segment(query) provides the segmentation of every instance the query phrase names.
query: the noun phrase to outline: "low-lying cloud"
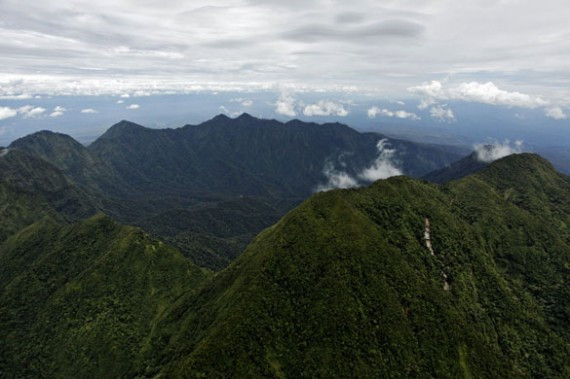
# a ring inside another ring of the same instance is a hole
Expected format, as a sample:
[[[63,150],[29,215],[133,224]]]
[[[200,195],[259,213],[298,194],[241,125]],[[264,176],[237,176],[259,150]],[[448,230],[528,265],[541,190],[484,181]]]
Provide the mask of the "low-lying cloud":
[[[474,147],[478,160],[482,162],[489,163],[504,157],[514,154],[519,154],[522,152],[523,142],[519,140],[512,143],[508,140],[506,140],[502,143],[495,141],[490,143],[482,144],[475,144]]]
[[[325,163],[325,166],[323,170],[323,174],[327,177],[327,183],[317,186],[315,192],[321,192],[330,190],[335,189],[341,189],[354,188],[359,186],[358,181],[349,174],[343,171],[335,169],[333,163],[329,161]]]
[[[539,96],[535,96],[515,91],[508,91],[500,88],[492,82],[466,82],[455,85],[446,85],[439,81],[435,80],[418,86],[409,87],[408,91],[422,97],[418,106],[421,111],[430,107],[430,115],[434,118],[439,120],[448,122],[455,121],[455,117],[450,109],[444,109],[445,105],[440,105],[440,102],[447,101],[460,101],[500,106],[530,109],[543,108],[546,116],[556,120],[562,120],[568,118],[561,107],[552,105],[550,101],[546,100]]]
[[[340,189],[353,188],[382,179],[386,179],[393,176],[403,175],[403,173],[397,166],[394,157],[396,150],[390,148],[388,139],[381,139],[376,145],[378,153],[377,157],[371,165],[360,172],[355,177],[345,171],[336,169],[331,161],[327,161],[323,170],[323,174],[328,178],[326,183],[318,186],[314,191],[319,192],[335,189]]]
[[[17,110],[7,107],[0,107],[0,120],[2,120],[14,117],[18,114]]]
[[[435,119],[441,122],[448,122],[448,123],[456,121],[455,115],[454,114],[452,110],[446,105],[439,105],[437,104],[431,108],[430,111],[430,116]]]
[[[361,179],[370,182],[395,176],[402,175],[402,171],[396,167],[393,160],[396,149],[389,149],[389,143],[387,139],[382,139],[377,144],[378,156],[371,166],[362,171],[358,176]]]
[[[295,107],[296,100],[289,92],[283,91],[275,104],[275,113],[289,117],[295,117],[297,114]]]
[[[33,118],[37,118],[43,115],[46,111],[46,109],[42,107],[36,107],[31,105],[27,105],[19,108],[15,109],[8,107],[0,107],[0,120],[2,120],[14,117],[18,115],[26,119]],[[62,115],[65,110],[65,108],[59,106],[54,108],[54,109],[50,116],[55,117]]]
[[[56,106],[50,114],[49,116],[53,118],[59,117],[63,115],[66,110],[67,109],[61,106]]]
[[[550,118],[557,120],[563,120],[567,119],[567,115],[563,110],[561,107],[551,107],[545,109],[545,115]]]
[[[320,100],[317,103],[308,105],[304,108],[303,113],[304,115],[309,117],[316,116],[333,116],[346,117],[350,112],[345,108],[343,104],[331,101]]]
[[[240,110],[234,111],[229,110],[228,108],[222,105],[217,109],[222,113],[227,115],[230,117],[234,118],[239,116],[244,113]]]
[[[239,103],[243,106],[245,107],[249,107],[253,105],[253,100],[245,98],[233,98],[229,100],[229,101],[233,103]]]
[[[387,109],[382,109],[375,106],[368,109],[367,114],[369,118],[374,118],[378,116],[393,117],[401,119],[421,120],[421,118],[416,114],[412,112],[408,112],[404,110],[400,110],[394,111]]]
[[[46,109],[41,107],[36,107],[29,105],[28,105],[18,108],[17,113],[21,115],[22,115],[23,118],[35,118],[39,117],[45,113]]]
[[[409,87],[409,91],[424,97],[430,100],[456,100],[470,102],[475,102],[493,105],[498,105],[510,107],[530,108],[531,109],[548,105],[549,102],[537,96],[533,96],[516,91],[512,92],[500,89],[492,82],[481,83],[477,82],[467,82],[454,86],[446,87],[439,81],[432,81],[429,83],[425,83],[419,86]]]

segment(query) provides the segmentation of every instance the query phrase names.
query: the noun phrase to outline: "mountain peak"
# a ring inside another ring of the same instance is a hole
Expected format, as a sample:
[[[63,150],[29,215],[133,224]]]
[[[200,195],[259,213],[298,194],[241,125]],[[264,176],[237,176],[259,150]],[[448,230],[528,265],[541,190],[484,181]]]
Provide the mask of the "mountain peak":
[[[514,183],[524,182],[531,177],[544,179],[558,175],[557,171],[549,161],[537,154],[533,153],[523,153],[519,154],[512,154],[497,160],[490,164],[485,170],[481,171],[480,175],[487,177],[493,177],[501,181],[511,180]]]
[[[121,120],[121,121],[113,125],[110,129],[114,129],[112,128],[119,129],[146,129],[145,127],[130,121],[126,120]]]
[[[231,120],[231,118],[226,115],[227,114],[221,113],[211,119],[210,121],[224,121]]]
[[[17,148],[27,147],[32,144],[41,143],[55,144],[64,143],[72,143],[80,144],[69,135],[51,131],[47,130],[42,130],[18,139],[11,143],[10,147]]]
[[[68,135],[51,131],[43,130],[21,138],[13,142],[9,147],[18,150],[41,157],[53,163],[52,158],[58,156],[60,157],[79,154],[86,148],[83,145]]]
[[[238,120],[242,121],[249,120],[255,120],[257,121],[261,119],[259,119],[253,116],[246,112],[244,112],[235,119]]]
[[[122,120],[115,124],[108,129],[99,139],[116,138],[126,135],[135,134],[144,131],[150,130],[150,129],[135,123],[126,120]]]

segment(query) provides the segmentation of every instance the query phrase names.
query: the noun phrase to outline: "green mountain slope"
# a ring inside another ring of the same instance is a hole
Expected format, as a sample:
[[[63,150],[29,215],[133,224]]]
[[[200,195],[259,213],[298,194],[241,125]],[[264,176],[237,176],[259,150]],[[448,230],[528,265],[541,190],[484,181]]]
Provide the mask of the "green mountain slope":
[[[255,198],[243,197],[215,203],[210,203],[186,209],[177,209],[169,210],[140,221],[136,224],[153,235],[161,236],[167,242],[180,249],[183,254],[191,258],[193,262],[201,266],[218,270],[224,268],[240,253],[244,250],[253,237],[268,226],[278,221],[282,213],[280,209]]]
[[[163,312],[180,296],[193,292],[208,275],[190,263],[177,251],[133,228],[120,226],[101,214],[75,225],[64,226],[46,218],[0,244],[0,377],[122,377],[132,372],[141,364],[140,357],[145,355]]]
[[[316,194],[259,235],[229,267],[212,276],[193,265],[176,250],[131,227],[122,227],[101,214],[72,226],[46,217],[0,243],[0,372],[5,377],[397,377],[479,378],[532,377],[566,378],[570,373],[570,289],[566,284],[570,275],[570,178],[555,172],[550,164],[536,155],[522,154],[501,159],[473,175],[440,186],[405,177],[395,177],[358,190],[339,190]],[[228,210],[245,213],[248,201],[229,204],[210,221],[229,216]],[[227,235],[243,232],[236,223]],[[191,230],[200,227],[188,219]]]
[[[7,154],[0,157],[0,243],[8,237],[22,228],[46,216],[62,220],[76,221],[90,216],[96,213],[97,207],[95,199],[67,178],[59,169],[42,159],[25,153],[16,149],[10,149]]]
[[[272,227],[260,234],[239,258],[198,293],[180,300],[160,324],[161,335],[154,340],[146,373],[190,377],[459,377],[472,378],[537,377],[564,378],[570,374],[568,359],[570,352],[570,291],[565,284],[570,276],[569,178],[556,173],[546,161],[534,155],[525,154],[503,158],[477,174],[442,187],[403,177],[381,181],[365,189],[324,192],[311,198]]]

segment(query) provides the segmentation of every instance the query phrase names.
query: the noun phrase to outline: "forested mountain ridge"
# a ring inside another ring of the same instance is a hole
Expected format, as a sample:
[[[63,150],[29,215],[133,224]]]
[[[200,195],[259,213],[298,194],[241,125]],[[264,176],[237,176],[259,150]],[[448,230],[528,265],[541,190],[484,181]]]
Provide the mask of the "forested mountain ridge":
[[[320,125],[296,120],[285,123],[257,118],[244,114],[234,119],[221,115],[199,125],[189,125],[176,129],[150,129],[124,120],[115,124],[88,147],[82,145],[69,136],[47,131],[38,132],[13,142],[8,149],[42,160],[56,169],[84,195],[85,201],[122,223],[139,226],[145,230],[174,244],[196,263],[220,270],[241,252],[253,236],[275,221],[328,181],[327,170],[338,170],[355,177],[378,158],[378,142],[386,137],[372,133],[362,133],[338,123]],[[459,157],[454,149],[447,151],[445,146],[424,145],[398,140],[389,140],[390,149],[394,149],[393,164],[404,173],[417,176],[447,165]],[[202,209],[215,210],[220,216],[214,231],[210,215]],[[178,221],[165,228],[162,224],[175,214]],[[256,222],[250,222],[247,215],[259,215]],[[212,224],[210,231],[203,227]]]
[[[524,153],[499,160],[481,172],[440,187],[404,177],[382,180],[365,189],[332,191],[315,195],[272,227],[263,232],[231,266],[217,275],[198,295],[179,304],[165,320],[163,330],[168,337],[161,337],[156,351],[165,351],[167,356],[181,356],[159,370],[171,376],[197,375],[214,376],[221,375],[286,377],[315,376],[321,377],[420,376],[447,377],[566,377],[570,372],[567,358],[570,351],[569,316],[570,290],[564,284],[570,276],[570,178],[555,172],[550,164],[539,157]],[[544,192],[536,183],[545,183]]]
[[[16,141],[9,146],[37,155],[53,164],[81,184],[96,182],[97,187],[113,178],[117,188],[103,187],[107,195],[125,195],[132,197],[138,194],[151,194],[157,191],[166,196],[173,195],[223,197],[242,195],[268,197],[306,197],[312,193],[317,185],[325,179],[323,172],[327,160],[337,163],[340,158],[348,173],[353,174],[366,167],[377,157],[377,141],[387,137],[374,133],[361,133],[343,124],[315,124],[295,120],[285,123],[274,120],[258,119],[245,113],[234,119],[221,115],[199,125],[189,125],[175,129],[151,129],[126,121],[118,122],[89,146],[84,147],[68,136],[47,132],[39,132]],[[446,151],[445,146],[425,145],[394,139],[389,141],[396,152],[395,161],[404,173],[411,176],[419,176],[447,165],[460,158],[453,148]]]

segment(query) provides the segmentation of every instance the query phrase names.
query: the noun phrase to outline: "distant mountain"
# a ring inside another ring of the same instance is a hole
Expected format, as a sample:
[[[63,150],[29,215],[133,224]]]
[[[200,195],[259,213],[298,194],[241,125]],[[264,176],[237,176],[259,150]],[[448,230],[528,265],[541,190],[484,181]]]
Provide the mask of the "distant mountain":
[[[231,197],[239,195],[280,198],[304,198],[314,192],[316,187],[327,179],[323,172],[327,161],[341,166],[351,174],[355,174],[371,164],[377,156],[377,141],[386,137],[372,133],[360,133],[342,124],[322,124],[307,123],[296,120],[284,124],[278,121],[258,119],[244,113],[237,118],[231,119],[222,115],[199,125],[190,125],[177,129],[150,129],[124,121],[114,126],[88,147],[92,154],[99,159],[106,162],[137,191],[151,192],[155,191],[165,195],[181,195],[202,197],[205,192],[210,196]],[[400,165],[403,172],[412,176],[419,176],[450,163],[458,158],[457,154],[447,152],[441,147],[428,146],[397,140],[390,140],[391,145],[396,151],[395,162]]]
[[[419,176],[457,160],[459,156],[455,150],[444,146],[425,145],[392,139],[373,133],[360,133],[340,123],[322,125],[295,120],[287,123],[257,118],[244,114],[234,119],[221,115],[199,125],[189,125],[176,129],[151,129],[126,121],[118,122],[87,148],[66,135],[44,131],[33,134],[13,142],[9,148],[43,160],[57,168],[84,193],[89,194],[97,208],[121,222],[138,226],[173,243],[197,263],[218,269],[240,253],[252,237],[309,196],[329,180],[327,170],[340,171],[355,178],[379,158],[378,141],[385,140],[390,150],[389,163],[405,174]],[[220,217],[210,230],[193,228],[199,223],[183,221],[193,218],[203,220],[205,204],[208,209],[223,213],[229,217]],[[244,197],[255,201],[247,203],[248,210],[240,215],[230,208],[221,210],[231,204],[240,203]],[[219,236],[221,223],[228,230],[242,229],[238,234]],[[173,215],[181,218],[167,228],[158,225]],[[251,215],[261,215],[256,222],[251,222]],[[245,224],[250,230],[243,230]]]
[[[488,166],[489,163],[479,160],[475,151],[469,155],[446,167],[434,171],[423,176],[422,178],[431,182],[441,184],[457,179],[461,178],[479,171]]]
[[[567,378],[570,373],[570,288],[565,284],[570,274],[570,178],[555,171],[550,163],[533,154],[519,154],[500,159],[478,172],[442,186],[402,176],[376,182],[368,188],[332,191],[316,194],[254,238],[248,248],[226,268],[213,276],[183,259],[177,251],[134,228],[120,226],[101,214],[70,227],[46,218],[12,236],[0,245],[0,371],[7,377],[432,377],[444,378],[517,377]],[[228,210],[247,212],[251,199],[217,208],[196,217],[203,220],[194,224],[191,216],[185,219],[192,231],[229,215]],[[155,224],[170,233],[174,221],[164,215]],[[236,223],[227,235],[244,233]],[[271,206],[257,204],[251,206],[271,212]]]
[[[246,113],[234,119],[221,115],[199,125],[189,125],[176,129],[150,129],[124,120],[112,127],[87,148],[68,136],[46,131],[36,133],[13,142],[10,147],[44,159],[58,168],[76,183],[101,191],[106,195],[131,199],[159,194],[164,197],[189,197],[200,201],[240,196],[272,198],[304,198],[314,192],[316,187],[326,181],[325,169],[328,162],[354,176],[374,162],[378,155],[377,144],[384,136],[373,133],[361,133],[339,123],[321,125],[294,120],[284,124],[274,120],[257,119]],[[394,151],[393,164],[406,174],[417,177],[444,166],[460,158],[455,149],[434,145],[425,145],[394,139],[386,139]]]

